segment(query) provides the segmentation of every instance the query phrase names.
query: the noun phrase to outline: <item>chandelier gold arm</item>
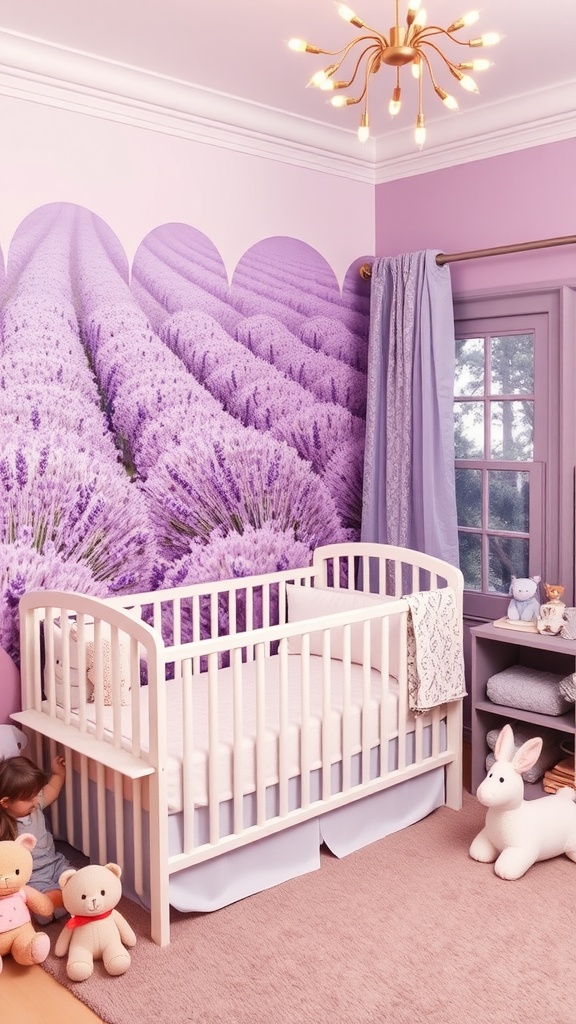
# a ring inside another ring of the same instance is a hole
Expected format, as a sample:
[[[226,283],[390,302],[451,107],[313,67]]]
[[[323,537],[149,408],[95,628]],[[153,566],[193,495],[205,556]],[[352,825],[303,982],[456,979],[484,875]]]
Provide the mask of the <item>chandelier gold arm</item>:
[[[332,51],[318,50],[324,55],[340,56],[340,60],[330,67],[333,67],[328,76],[329,78],[338,71],[351,50],[355,47],[357,43],[372,39],[373,41],[370,45],[366,47],[359,58],[355,73],[352,77],[349,84],[353,81],[358,69],[358,65],[367,51],[373,46],[381,47],[388,44],[381,42],[385,38],[376,32],[373,36],[368,35],[357,37],[349,42],[345,47],[338,51]]]
[[[369,82],[371,74],[376,72],[379,68],[380,64],[378,62],[378,67],[374,68],[374,64],[378,61],[379,53],[377,53],[367,59],[365,68],[364,79],[364,83],[362,91],[357,98],[347,97],[345,105],[356,105],[362,102],[363,98],[368,96]],[[354,76],[349,84],[353,82],[361,62],[367,51],[366,49],[360,57],[357,66]]]
[[[347,83],[338,83],[338,88],[347,88],[353,84],[359,71],[362,62],[369,50],[375,48],[377,45],[378,52],[373,55],[373,58],[368,58],[365,79],[365,86],[362,94],[356,102],[360,102],[366,92],[367,86],[367,81],[369,74],[373,73],[372,69],[368,70],[368,65],[375,62],[375,59],[379,56],[381,49],[381,44],[374,43],[370,46],[365,48],[357,59],[356,65],[353,74]]]
[[[441,49],[429,40],[423,40],[421,46],[427,46],[434,50],[444,62],[449,69],[454,74],[458,70],[458,66],[447,57],[441,50]],[[433,78],[430,62],[423,48],[418,47],[418,52],[422,54],[427,61],[431,76]]]
[[[470,45],[470,40],[465,40],[459,39],[447,30],[440,27],[430,25],[418,30],[412,35],[409,45],[416,47],[423,41],[427,40],[428,36],[435,35],[441,35],[445,36],[455,44],[466,47]]]
[[[430,78],[433,86],[435,90],[439,90],[439,86],[434,75],[433,69],[429,58],[426,52],[422,49],[418,49],[418,52],[421,58],[424,62],[427,67]],[[419,84],[421,84],[423,75],[420,75],[419,80]],[[420,101],[420,107],[421,105],[421,97],[419,97]],[[422,113],[422,109],[418,112]]]

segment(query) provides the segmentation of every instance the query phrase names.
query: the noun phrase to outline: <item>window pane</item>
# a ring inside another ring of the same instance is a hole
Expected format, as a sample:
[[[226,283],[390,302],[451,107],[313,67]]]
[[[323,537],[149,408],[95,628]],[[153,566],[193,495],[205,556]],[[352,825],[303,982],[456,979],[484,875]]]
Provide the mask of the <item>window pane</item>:
[[[462,469],[458,468],[455,472],[455,477],[458,525],[466,527],[482,527],[482,474],[480,470],[472,469]]]
[[[529,573],[529,539],[496,537],[489,537],[489,592],[508,594],[512,575],[519,577],[527,577]]]
[[[481,591],[482,587],[482,546],[481,535],[468,533],[459,532],[459,556],[460,568],[464,577],[464,587],[468,590]]]
[[[455,455],[457,459],[478,459],[484,457],[484,402],[456,402],[455,407]]]
[[[534,353],[533,338],[531,334],[491,338],[491,394],[533,394],[534,388]]]
[[[491,402],[491,458],[509,461],[531,461],[533,457],[533,425],[534,403],[530,401],[507,401],[505,402]]]
[[[456,375],[454,392],[456,396],[483,394],[484,390],[484,338],[456,340]]]
[[[525,533],[529,532],[529,474],[525,472],[504,471],[497,470],[488,472],[488,528],[495,530],[507,530],[515,532]]]

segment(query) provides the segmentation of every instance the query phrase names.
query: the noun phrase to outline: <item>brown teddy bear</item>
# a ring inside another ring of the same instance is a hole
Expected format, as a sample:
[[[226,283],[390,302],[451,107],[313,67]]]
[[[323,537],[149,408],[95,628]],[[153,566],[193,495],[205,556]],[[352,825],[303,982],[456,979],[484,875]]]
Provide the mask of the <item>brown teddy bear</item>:
[[[2,968],[2,956],[10,953],[17,963],[26,966],[42,963],[49,954],[50,940],[46,933],[36,931],[31,921],[30,910],[42,916],[51,917],[54,909],[50,897],[28,885],[33,869],[32,851],[36,844],[36,837],[26,833],[13,840],[0,841],[0,972]]]
[[[68,953],[67,974],[72,981],[84,981],[93,974],[95,959],[101,959],[108,974],[115,976],[125,973],[130,966],[131,958],[123,943],[130,947],[136,944],[136,934],[119,911],[115,909],[122,895],[121,870],[117,864],[110,863],[104,866],[88,865],[78,870],[68,869],[60,876],[59,881],[63,896],[63,905],[72,916],[57,939],[54,952],[56,956],[63,957]]]

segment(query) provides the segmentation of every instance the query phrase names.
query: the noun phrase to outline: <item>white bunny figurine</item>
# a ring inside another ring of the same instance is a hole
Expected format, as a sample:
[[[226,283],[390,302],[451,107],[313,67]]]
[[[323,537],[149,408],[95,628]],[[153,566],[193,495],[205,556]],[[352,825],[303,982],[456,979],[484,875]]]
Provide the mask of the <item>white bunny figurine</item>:
[[[576,791],[566,786],[554,794],[530,801],[524,801],[524,785],[522,774],[536,763],[542,749],[542,738],[534,738],[527,741],[515,752],[513,730],[507,723],[499,734],[494,749],[496,760],[477,790],[477,799],[487,808],[485,826],[472,842],[469,851],[471,858],[484,863],[495,863],[494,872],[502,878],[511,880],[521,878],[534,863],[564,854],[572,861],[576,860]]]

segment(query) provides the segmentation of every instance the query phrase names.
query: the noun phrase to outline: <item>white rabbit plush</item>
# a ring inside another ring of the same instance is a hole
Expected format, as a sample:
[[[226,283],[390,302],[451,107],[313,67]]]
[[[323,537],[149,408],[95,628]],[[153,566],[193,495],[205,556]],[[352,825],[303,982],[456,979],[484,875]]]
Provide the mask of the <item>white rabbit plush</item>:
[[[484,781],[479,785],[476,795],[481,804],[487,807],[485,826],[472,842],[469,851],[471,858],[484,863],[495,863],[494,872],[502,878],[511,880],[521,878],[534,863],[564,854],[576,862],[576,791],[566,786],[554,794],[525,802],[522,773],[534,765],[541,752],[542,739],[534,738],[527,741],[515,752],[513,730],[508,723],[502,728],[495,745],[496,760]]]
[[[16,726],[9,724],[2,724],[0,727],[0,759],[5,758],[9,758],[20,755],[28,745],[28,740],[25,734]]]

